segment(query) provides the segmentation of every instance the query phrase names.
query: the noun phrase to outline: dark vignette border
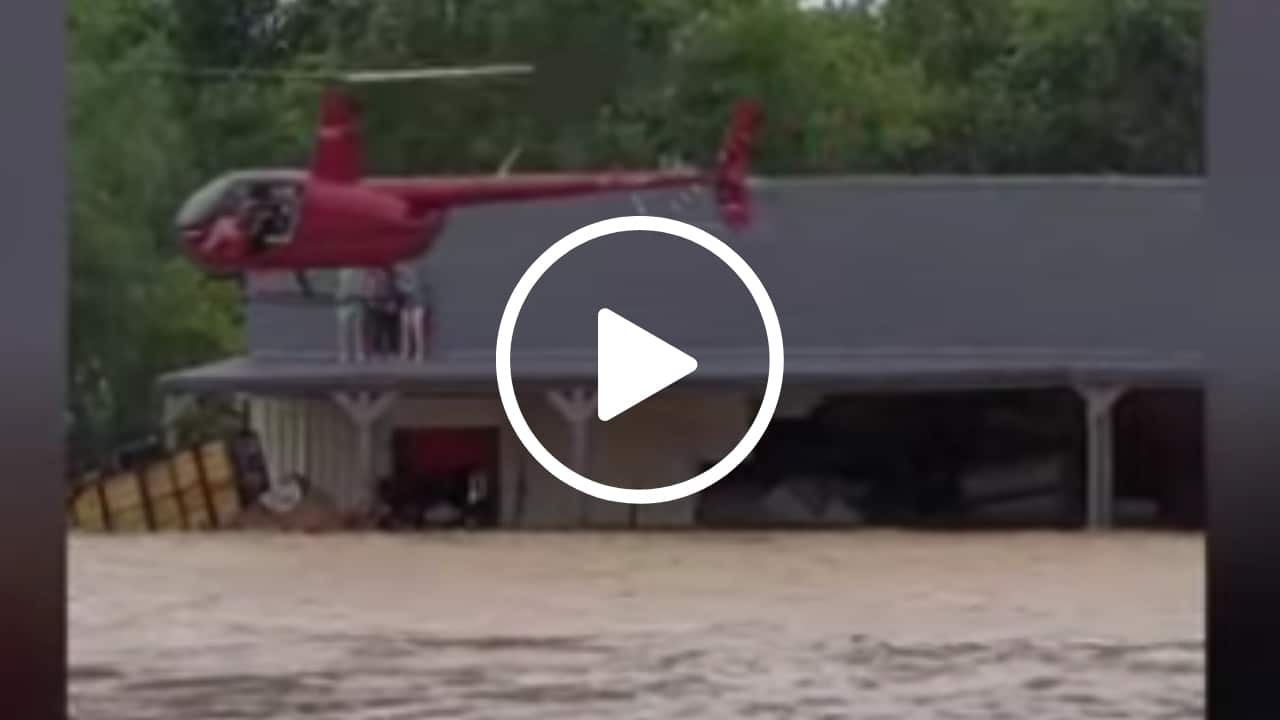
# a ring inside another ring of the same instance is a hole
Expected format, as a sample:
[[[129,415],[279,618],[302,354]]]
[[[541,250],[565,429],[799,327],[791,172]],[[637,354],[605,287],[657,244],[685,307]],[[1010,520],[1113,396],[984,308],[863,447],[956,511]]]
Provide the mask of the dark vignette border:
[[[0,136],[0,214],[5,229],[0,241],[0,349],[0,539],[0,657],[0,714],[7,718],[57,718],[66,715],[65,662],[65,536],[62,497],[62,417],[66,283],[66,209],[64,197],[66,166],[63,0],[33,2],[0,2]]]
[[[1280,646],[1280,624],[1274,616],[1280,605],[1280,429],[1280,227],[1276,212],[1280,198],[1280,84],[1273,79],[1280,60],[1280,4],[1272,0],[1213,0],[1209,19],[1208,134],[1208,230],[1206,234],[1203,342],[1218,380],[1210,392],[1208,420],[1210,496],[1208,570],[1209,715],[1214,719],[1274,717],[1277,713],[1277,650]]]
[[[1268,717],[1276,715],[1276,648],[1280,646],[1280,626],[1274,615],[1280,604],[1280,426],[1280,231],[1275,211],[1280,194],[1280,86],[1272,79],[1280,65],[1280,5],[1272,0],[1214,0],[1208,24],[1210,55],[1208,81],[1208,204],[1211,232],[1206,234],[1207,296],[1203,338],[1220,383],[1211,389],[1207,436],[1210,443],[1210,536],[1208,540],[1208,688],[1211,718]]]
[[[1202,336],[1217,376],[1210,396],[1209,697],[1212,718],[1254,718],[1274,713],[1275,653],[1280,644],[1280,624],[1267,619],[1280,602],[1280,454],[1273,449],[1280,440],[1280,225],[1273,210],[1280,195],[1280,93],[1268,80],[1280,65],[1280,5],[1273,0],[1211,0],[1208,91],[1209,223],[1206,234],[1206,287],[1187,290],[1204,292]],[[8,557],[0,566],[0,667],[7,717],[56,718],[65,713],[65,550],[61,492],[61,415],[65,353],[66,254],[63,6],[60,0],[32,3],[0,3],[0,74],[6,94],[0,129],[0,209],[8,229],[0,245],[0,303],[17,311],[0,322],[0,356],[4,393],[0,409],[0,539]]]

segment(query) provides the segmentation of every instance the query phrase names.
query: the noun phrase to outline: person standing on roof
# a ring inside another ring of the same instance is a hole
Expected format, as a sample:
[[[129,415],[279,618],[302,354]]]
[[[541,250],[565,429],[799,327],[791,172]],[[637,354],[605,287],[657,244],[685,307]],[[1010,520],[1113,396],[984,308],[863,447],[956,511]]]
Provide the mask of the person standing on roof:
[[[338,349],[339,362],[361,362],[365,361],[367,337],[364,322],[365,286],[364,270],[355,268],[346,268],[339,272],[336,302]]]
[[[420,278],[418,269],[412,261],[398,264],[393,270],[395,286],[400,300],[399,325],[399,337],[401,358],[406,361],[424,361],[427,353],[426,343],[427,301],[425,295],[425,287]]]
[[[394,272],[391,268],[371,268],[365,271],[366,289],[366,323],[371,334],[370,345],[373,354],[380,359],[394,357],[398,350],[398,331],[401,297],[396,286]]]

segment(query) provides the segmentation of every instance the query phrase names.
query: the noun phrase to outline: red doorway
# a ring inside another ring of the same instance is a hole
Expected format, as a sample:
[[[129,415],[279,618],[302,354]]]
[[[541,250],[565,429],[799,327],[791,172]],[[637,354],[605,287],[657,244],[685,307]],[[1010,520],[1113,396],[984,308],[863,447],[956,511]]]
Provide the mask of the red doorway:
[[[497,428],[475,428],[440,427],[436,428],[401,428],[393,431],[392,440],[394,472],[397,477],[415,483],[433,487],[436,492],[451,496],[460,492],[459,501],[472,492],[462,487],[452,488],[444,486],[467,482],[466,478],[477,472],[483,473],[485,490],[473,509],[478,515],[474,518],[480,525],[491,525],[497,522],[497,498],[500,463],[500,437]]]
[[[476,469],[480,469],[493,473],[497,471],[499,454],[497,429],[492,428],[408,428],[394,430],[393,443],[397,473],[430,476],[456,473]]]

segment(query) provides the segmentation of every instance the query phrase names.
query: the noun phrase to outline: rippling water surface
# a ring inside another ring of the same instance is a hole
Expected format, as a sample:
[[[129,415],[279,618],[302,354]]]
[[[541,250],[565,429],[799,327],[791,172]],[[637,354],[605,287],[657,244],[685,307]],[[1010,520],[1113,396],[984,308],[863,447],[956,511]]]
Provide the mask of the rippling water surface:
[[[1002,533],[964,535],[851,532],[833,533],[356,535],[304,536],[225,534],[158,537],[73,537],[69,546],[71,710],[79,720],[141,720],[174,718],[305,718],[381,720],[424,718],[943,718],[952,719],[1203,718],[1203,541],[1195,535]]]

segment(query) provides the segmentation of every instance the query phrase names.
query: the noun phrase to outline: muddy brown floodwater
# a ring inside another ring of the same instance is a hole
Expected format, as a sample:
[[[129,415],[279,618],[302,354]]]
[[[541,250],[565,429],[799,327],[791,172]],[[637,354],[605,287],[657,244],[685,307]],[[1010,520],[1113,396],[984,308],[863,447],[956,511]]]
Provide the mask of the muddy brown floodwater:
[[[360,720],[580,718],[753,718],[962,719],[1201,718],[1204,714],[1203,538],[1197,535],[1004,533],[951,535],[884,532],[811,533],[741,534],[480,534],[299,536],[235,534],[116,537],[72,536],[69,557],[71,704],[77,720],[290,718]]]

